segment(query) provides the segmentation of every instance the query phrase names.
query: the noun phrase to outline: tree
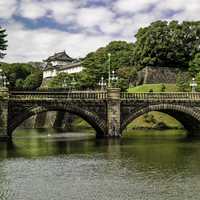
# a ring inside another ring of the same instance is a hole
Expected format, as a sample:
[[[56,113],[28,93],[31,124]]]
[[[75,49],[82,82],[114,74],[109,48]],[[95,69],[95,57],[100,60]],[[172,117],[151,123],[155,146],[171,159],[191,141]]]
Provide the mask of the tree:
[[[161,87],[161,92],[165,92],[166,88],[165,84],[162,84]]]
[[[179,91],[182,92],[186,92],[191,91],[190,84],[190,83],[192,79],[190,73],[186,72],[184,73],[179,73],[177,76],[176,84],[178,88]]]
[[[34,90],[40,86],[42,82],[42,73],[41,69],[33,67],[32,65],[25,63],[15,63],[11,64],[3,63],[1,64],[1,68],[5,74],[8,79],[8,80],[10,83],[9,88],[15,90]]]
[[[119,77],[118,70],[119,69],[123,67],[133,67],[132,54],[134,46],[132,43],[128,43],[124,41],[114,41],[110,43],[105,47],[100,48],[95,52],[89,53],[84,60],[83,63],[84,70],[80,77],[80,81],[81,85],[85,88],[89,88],[93,89],[96,88],[98,83],[102,76],[106,79],[108,79],[108,53],[111,53],[111,71],[114,69]]]
[[[127,84],[130,85],[134,83],[137,77],[137,72],[136,68],[135,68],[131,66],[132,67],[122,67],[117,70],[117,73],[120,78],[126,80]]]
[[[191,75],[194,76],[198,73],[200,72],[200,53],[197,53],[192,61],[189,62],[189,67],[190,65],[189,70],[190,73],[191,71]]]
[[[23,82],[23,89],[28,90],[36,90],[39,86],[40,88],[41,82],[42,84],[43,77],[42,73],[39,71],[40,72],[36,72],[32,73],[26,77],[26,78]]]
[[[1,60],[3,57],[4,59],[5,53],[1,52],[4,51],[7,49],[7,40],[5,38],[7,37],[6,30],[0,27],[0,56]]]
[[[200,21],[194,22],[184,22],[180,24],[176,21],[172,21],[169,23],[166,21],[157,21],[150,24],[150,26],[144,28],[140,28],[135,36],[137,40],[136,41],[133,55],[135,60],[135,64],[141,68],[146,66],[150,66],[165,67],[163,66],[171,67],[188,68],[189,62],[194,58],[195,54],[200,52]]]
[[[78,74],[59,73],[58,75],[54,77],[49,81],[48,80],[47,86],[51,88],[64,88],[69,90],[75,88],[73,89],[78,89],[80,88],[80,84],[78,80],[80,79],[80,75]]]
[[[200,72],[196,74],[195,78],[197,85],[197,90],[199,93],[200,89]]]

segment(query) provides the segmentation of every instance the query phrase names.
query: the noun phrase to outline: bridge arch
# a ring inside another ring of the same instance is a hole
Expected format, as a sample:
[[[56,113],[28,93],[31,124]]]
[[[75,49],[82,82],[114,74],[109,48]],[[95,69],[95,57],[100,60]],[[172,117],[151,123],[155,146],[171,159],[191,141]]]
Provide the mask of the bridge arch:
[[[40,106],[32,107],[23,112],[18,114],[13,118],[9,124],[8,129],[8,133],[9,137],[12,137],[12,134],[15,129],[24,121],[32,116],[36,115],[40,113],[51,111],[63,111],[71,113],[76,115],[82,118],[86,121],[93,127],[96,132],[97,137],[104,137],[106,133],[106,124],[105,120],[101,119],[98,115],[85,109],[83,109],[77,106],[69,105],[63,105],[59,106],[55,105],[57,106]]]
[[[135,119],[144,114],[153,111],[157,111],[165,113],[173,117],[180,122],[181,122],[184,127],[191,133],[195,133],[195,131],[200,130],[200,112],[199,112],[195,110],[191,107],[179,105],[167,104],[159,104],[157,105],[150,105],[139,109],[130,114],[129,117],[122,121],[121,126],[121,132],[123,132],[123,131],[128,125],[130,123]]]

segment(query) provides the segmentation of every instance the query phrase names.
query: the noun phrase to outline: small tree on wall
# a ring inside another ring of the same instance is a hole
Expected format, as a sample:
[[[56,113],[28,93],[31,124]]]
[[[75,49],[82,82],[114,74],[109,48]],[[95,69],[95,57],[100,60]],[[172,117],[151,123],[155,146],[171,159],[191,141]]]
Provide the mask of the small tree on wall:
[[[161,86],[161,92],[165,92],[166,88],[166,87],[163,83]]]
[[[7,43],[6,36],[7,38],[6,30],[0,27],[0,57],[1,59],[5,57],[3,56],[7,55],[1,51],[5,51],[7,48]]]

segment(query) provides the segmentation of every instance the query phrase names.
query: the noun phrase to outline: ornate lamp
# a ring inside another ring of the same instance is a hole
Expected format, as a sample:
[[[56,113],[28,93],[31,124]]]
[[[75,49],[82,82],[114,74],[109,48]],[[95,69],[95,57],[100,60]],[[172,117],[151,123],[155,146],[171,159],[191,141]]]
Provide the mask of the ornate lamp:
[[[64,88],[67,88],[67,83],[65,79],[62,84],[63,89]]]
[[[111,78],[112,82],[116,83],[118,81],[118,77],[115,75],[115,71],[113,69],[112,73],[112,77]]]
[[[105,81],[104,83],[104,77],[101,77],[101,79],[98,84],[101,88],[101,90],[105,90],[104,89],[106,86],[107,85]]]
[[[7,79],[7,78],[3,72],[2,68],[1,70],[0,68],[0,87],[4,88],[5,86],[5,88],[9,86],[10,83],[9,82]]]
[[[74,90],[77,83],[76,82],[75,78],[73,77],[71,84],[72,86],[72,90]]]
[[[196,90],[197,84],[194,77],[193,79],[192,77],[192,82],[190,84],[191,89],[192,87],[192,92],[195,92]]]

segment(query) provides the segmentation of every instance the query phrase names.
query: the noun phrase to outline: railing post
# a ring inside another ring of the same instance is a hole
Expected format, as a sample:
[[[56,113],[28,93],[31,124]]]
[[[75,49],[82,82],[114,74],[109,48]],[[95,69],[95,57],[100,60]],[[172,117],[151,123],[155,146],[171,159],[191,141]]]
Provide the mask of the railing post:
[[[119,137],[121,136],[120,125],[120,88],[108,88],[107,91],[107,126],[108,137]]]

